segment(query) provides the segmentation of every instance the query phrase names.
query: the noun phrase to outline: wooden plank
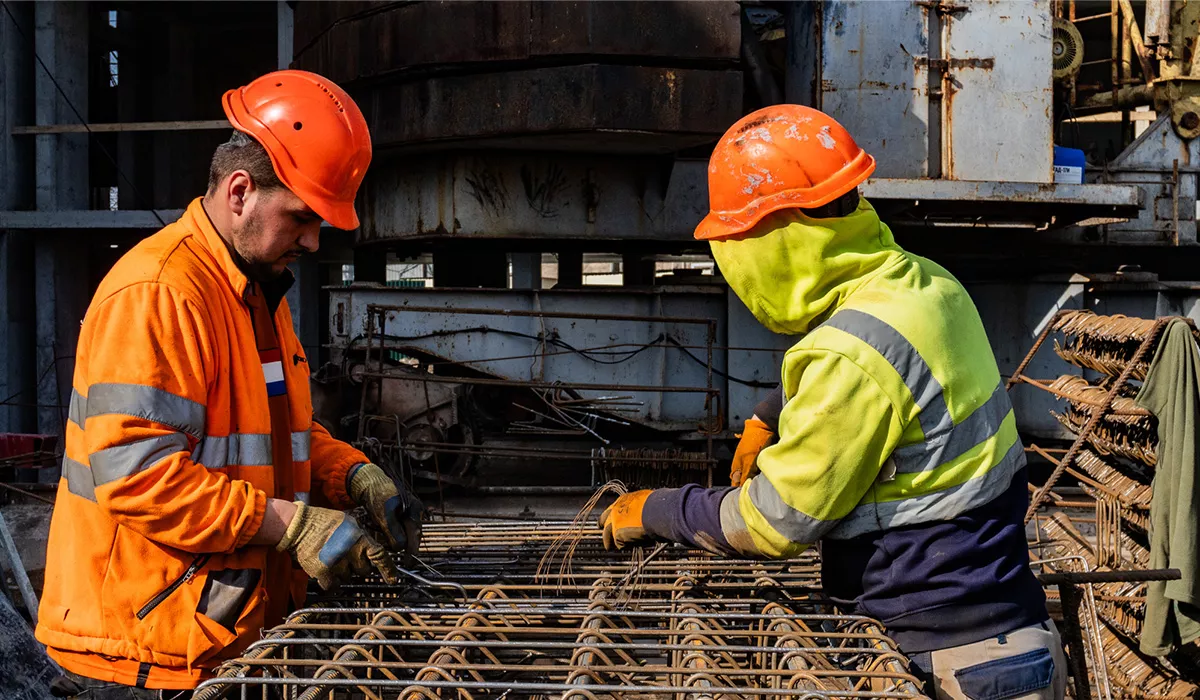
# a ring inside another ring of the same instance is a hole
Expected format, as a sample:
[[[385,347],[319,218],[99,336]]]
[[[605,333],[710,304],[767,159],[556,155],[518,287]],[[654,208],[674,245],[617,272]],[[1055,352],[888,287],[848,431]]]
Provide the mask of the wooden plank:
[[[70,124],[16,126],[11,129],[11,135],[41,135],[75,133],[107,133],[208,130],[225,129],[232,130],[232,126],[228,120],[169,121],[112,123]]]

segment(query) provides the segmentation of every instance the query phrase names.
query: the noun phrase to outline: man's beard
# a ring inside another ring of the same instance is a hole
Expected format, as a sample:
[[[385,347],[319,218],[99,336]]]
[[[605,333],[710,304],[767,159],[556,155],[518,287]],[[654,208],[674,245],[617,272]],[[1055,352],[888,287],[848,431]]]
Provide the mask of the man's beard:
[[[283,269],[274,270],[273,266],[278,263],[278,259],[266,262],[251,259],[244,256],[235,244],[232,248],[233,257],[238,267],[252,280],[258,282],[269,282],[275,280],[283,274]],[[237,240],[254,239],[262,234],[261,217],[255,212],[247,220]]]

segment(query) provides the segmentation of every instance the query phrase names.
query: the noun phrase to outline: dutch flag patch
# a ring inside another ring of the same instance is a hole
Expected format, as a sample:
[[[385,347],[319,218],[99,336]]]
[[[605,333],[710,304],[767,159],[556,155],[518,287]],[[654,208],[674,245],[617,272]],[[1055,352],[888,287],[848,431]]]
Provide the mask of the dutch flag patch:
[[[286,388],[283,371],[281,350],[276,349],[259,352],[268,396],[272,397],[286,394]]]

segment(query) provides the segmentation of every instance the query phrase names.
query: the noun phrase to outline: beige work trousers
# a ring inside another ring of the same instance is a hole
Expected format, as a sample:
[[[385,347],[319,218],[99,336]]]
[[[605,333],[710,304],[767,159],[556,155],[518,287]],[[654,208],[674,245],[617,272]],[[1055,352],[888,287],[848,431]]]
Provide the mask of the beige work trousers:
[[[924,665],[931,665],[936,700],[1063,700],[1067,676],[1067,667],[1060,636],[1052,621],[1048,621],[970,644],[930,652]]]

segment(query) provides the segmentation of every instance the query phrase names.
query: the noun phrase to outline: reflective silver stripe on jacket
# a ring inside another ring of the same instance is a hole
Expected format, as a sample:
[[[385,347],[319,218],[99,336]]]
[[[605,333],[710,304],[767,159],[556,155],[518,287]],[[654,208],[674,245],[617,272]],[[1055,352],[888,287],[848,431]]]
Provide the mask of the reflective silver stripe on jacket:
[[[95,488],[90,468],[83,464],[64,455],[62,466],[62,476],[66,481],[69,492],[96,503]]]
[[[1024,448],[1020,440],[1016,441],[1000,461],[985,474],[948,489],[895,501],[861,504],[840,520],[819,520],[792,507],[784,501],[772,483],[761,473],[742,487],[749,490],[750,499],[772,528],[792,542],[813,544],[823,537],[845,539],[890,528],[951,519],[964,512],[985,505],[1008,489],[1015,474],[1025,466]],[[728,539],[731,532],[747,526],[738,511],[736,519],[725,507],[728,496],[722,502],[722,527]]]
[[[192,460],[210,469],[216,469],[231,466],[269,466],[273,463],[271,434],[235,433],[228,436],[219,437],[209,436],[201,440],[192,453]],[[292,458],[294,462],[310,460],[311,430],[304,430],[291,433]]]
[[[206,410],[204,405],[155,387],[135,384],[113,383],[100,383],[89,386],[87,399],[81,399],[80,408],[86,404],[86,419],[102,415],[117,414],[142,418],[173,427],[196,438],[202,437],[205,429]]]
[[[944,391],[929,366],[910,342],[890,325],[872,315],[853,309],[843,309],[834,314],[823,326],[833,327],[857,338],[873,348],[891,364],[909,389],[919,410],[917,418],[925,437],[923,442],[897,448],[892,455],[898,473],[911,473],[927,471],[954,460],[996,435],[1012,407],[1002,382],[997,385],[989,399],[959,424],[954,423],[945,401]]]
[[[899,474],[928,471],[952,461],[996,436],[1012,408],[1003,384],[999,384],[988,399],[959,424],[954,423],[946,404],[943,388],[915,347],[893,327],[872,315],[853,309],[843,309],[834,314],[823,326],[833,327],[857,338],[877,351],[898,373],[910,391],[919,410],[917,419],[926,437],[922,442],[897,448],[889,458]],[[817,519],[789,505],[764,475],[752,479],[745,487],[754,506],[774,529],[792,542],[814,543],[824,536],[846,538],[890,527],[949,519],[968,509],[984,505],[1008,487],[1013,473],[1024,464],[1023,447],[1018,439],[1007,455],[984,476],[975,478],[955,488],[893,502],[860,505],[841,521]],[[723,513],[723,522],[728,519],[731,528],[739,525],[732,516]]]
[[[1007,490],[1011,485],[1013,476],[1025,466],[1026,461],[1022,441],[1017,439],[1001,460],[984,475],[971,479],[957,486],[932,493],[890,502],[861,504],[842,520],[825,536],[836,539],[847,539],[868,533],[896,527],[947,520],[960,514],[987,504]]]

